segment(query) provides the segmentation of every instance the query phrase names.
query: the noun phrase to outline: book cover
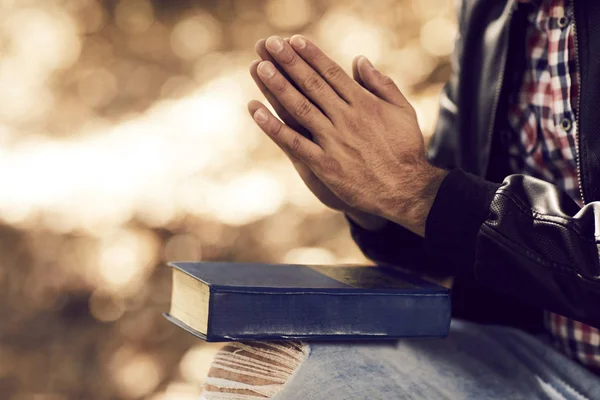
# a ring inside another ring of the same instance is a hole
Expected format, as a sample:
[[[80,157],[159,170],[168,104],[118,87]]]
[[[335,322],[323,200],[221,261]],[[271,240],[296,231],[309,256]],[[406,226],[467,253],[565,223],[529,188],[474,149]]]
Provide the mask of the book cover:
[[[177,262],[169,264],[173,269],[173,287],[171,309],[164,316],[170,321],[191,333],[207,341],[272,340],[300,339],[323,340],[345,340],[410,337],[444,337],[448,333],[451,316],[449,289],[426,281],[388,266],[282,265],[249,263],[202,262]]]

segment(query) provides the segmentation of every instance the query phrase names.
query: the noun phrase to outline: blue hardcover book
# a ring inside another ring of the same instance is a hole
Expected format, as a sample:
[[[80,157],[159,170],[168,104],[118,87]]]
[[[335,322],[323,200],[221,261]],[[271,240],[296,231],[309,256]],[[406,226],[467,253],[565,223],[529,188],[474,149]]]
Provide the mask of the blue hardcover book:
[[[365,339],[432,336],[443,337],[448,333],[451,315],[449,290],[387,266],[369,266],[279,265],[246,263],[199,262],[179,262],[170,264],[173,269],[173,285],[171,307],[165,318],[191,333],[207,341],[270,340],[301,339],[324,340]]]

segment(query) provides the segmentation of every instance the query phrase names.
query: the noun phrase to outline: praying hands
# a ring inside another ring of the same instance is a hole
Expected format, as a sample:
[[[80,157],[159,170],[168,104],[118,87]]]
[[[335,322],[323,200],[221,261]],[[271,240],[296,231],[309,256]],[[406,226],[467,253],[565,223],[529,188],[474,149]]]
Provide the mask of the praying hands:
[[[252,62],[250,69],[251,74],[265,96],[282,119],[283,123],[273,116],[263,104],[255,100],[248,103],[249,110],[258,125],[290,158],[306,184],[327,206],[347,213],[353,218],[375,227],[387,220],[395,222],[424,237],[426,219],[446,172],[429,164],[425,156],[424,141],[414,110],[391,79],[380,72],[363,56],[357,57],[353,62],[354,80],[307,38],[295,35],[288,41],[275,36],[257,43],[257,51],[262,59]]]

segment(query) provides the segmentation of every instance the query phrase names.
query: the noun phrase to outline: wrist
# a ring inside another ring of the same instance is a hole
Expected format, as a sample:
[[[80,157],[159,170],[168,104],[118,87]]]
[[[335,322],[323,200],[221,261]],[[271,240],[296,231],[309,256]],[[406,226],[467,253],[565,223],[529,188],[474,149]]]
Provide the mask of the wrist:
[[[390,209],[390,215],[384,214],[387,218],[401,225],[424,238],[427,218],[431,209],[440,186],[442,182],[448,173],[447,171],[434,167],[427,163],[410,175],[416,177],[409,183],[402,183],[402,187],[397,190],[398,195],[392,203],[393,205]]]

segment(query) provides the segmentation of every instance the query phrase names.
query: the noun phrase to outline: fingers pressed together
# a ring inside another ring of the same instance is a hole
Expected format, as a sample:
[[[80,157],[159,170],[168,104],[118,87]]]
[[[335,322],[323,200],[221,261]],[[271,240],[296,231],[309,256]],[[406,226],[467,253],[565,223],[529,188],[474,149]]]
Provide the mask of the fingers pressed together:
[[[301,35],[294,35],[290,40],[274,36],[256,43],[256,51],[263,60],[255,60],[250,67],[250,73],[260,89],[282,119],[284,124],[274,117],[266,107],[256,100],[249,103],[249,109],[258,125],[281,147],[285,149],[291,146],[313,157],[319,154],[319,145],[325,145],[329,130],[349,113],[357,99],[368,91],[379,98],[400,106],[406,103],[404,97],[390,79],[376,70],[366,57],[360,56],[355,59],[353,65],[355,80],[313,43]],[[303,138],[294,138],[299,133]],[[393,84],[386,85],[386,80]]]
[[[300,161],[310,168],[313,174],[337,196],[349,206],[405,224],[415,232],[422,232],[422,218],[408,218],[396,204],[410,204],[420,187],[415,183],[428,165],[425,158],[424,141],[413,109],[390,77],[383,75],[363,56],[356,57],[352,65],[354,78],[350,76],[311,41],[298,34],[288,40],[275,36],[257,42],[256,49],[261,59],[251,63],[250,72],[260,89],[281,119],[276,118],[261,102],[254,100],[249,103],[248,108],[258,126],[295,162]],[[398,187],[408,188],[399,192]]]
[[[306,161],[316,162],[323,153],[321,146],[327,141],[327,136],[334,123],[350,110],[350,105],[360,91],[365,91],[340,66],[324,54],[320,49],[307,39],[298,34],[287,40],[274,36],[257,43],[257,51],[263,60],[254,61],[250,68],[251,74],[259,87],[276,111],[283,119],[284,123],[275,118],[266,107],[257,101],[250,102],[249,109],[258,125],[281,147],[286,151],[293,151],[294,155]]]

